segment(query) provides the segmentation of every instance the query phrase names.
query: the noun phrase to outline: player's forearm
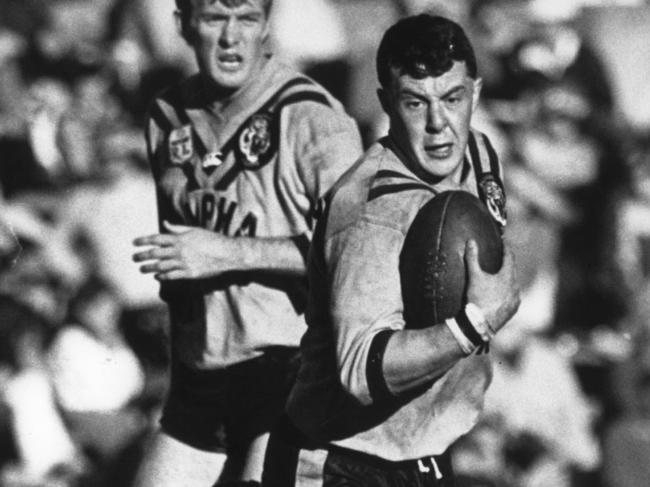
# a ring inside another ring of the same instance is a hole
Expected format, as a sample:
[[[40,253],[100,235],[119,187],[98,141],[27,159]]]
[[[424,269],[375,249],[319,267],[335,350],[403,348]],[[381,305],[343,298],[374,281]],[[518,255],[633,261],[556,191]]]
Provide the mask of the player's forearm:
[[[398,395],[417,387],[430,383],[448,370],[465,355],[447,326],[439,325],[417,330],[402,330],[394,333],[388,341],[383,358],[383,368],[384,378],[389,389],[393,394]]]
[[[239,245],[239,254],[241,258],[238,270],[251,271],[257,270],[285,274],[291,274],[304,275],[306,271],[305,259],[294,239],[282,237],[252,238],[254,237],[242,237],[234,239]]]
[[[229,237],[200,228],[171,224],[164,221],[164,226],[167,233],[163,233],[140,237],[134,240],[134,246],[146,248],[132,255],[135,262],[145,262],[139,269],[144,273],[153,273],[158,280],[194,279],[209,278],[233,271],[267,271],[272,273],[302,275],[305,271],[304,248],[308,245],[305,239],[282,238]]]

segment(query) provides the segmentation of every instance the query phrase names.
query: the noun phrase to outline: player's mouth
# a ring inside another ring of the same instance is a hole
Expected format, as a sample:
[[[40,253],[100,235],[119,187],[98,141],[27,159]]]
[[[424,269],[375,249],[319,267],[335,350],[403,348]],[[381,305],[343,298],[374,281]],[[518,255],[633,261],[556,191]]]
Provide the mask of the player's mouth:
[[[220,54],[217,58],[218,63],[221,68],[227,71],[235,71],[239,69],[242,65],[244,61],[242,55],[231,53],[226,54]]]
[[[443,144],[431,144],[425,145],[425,151],[430,157],[438,159],[443,159],[448,157],[452,154],[453,148],[453,143],[445,143]]]

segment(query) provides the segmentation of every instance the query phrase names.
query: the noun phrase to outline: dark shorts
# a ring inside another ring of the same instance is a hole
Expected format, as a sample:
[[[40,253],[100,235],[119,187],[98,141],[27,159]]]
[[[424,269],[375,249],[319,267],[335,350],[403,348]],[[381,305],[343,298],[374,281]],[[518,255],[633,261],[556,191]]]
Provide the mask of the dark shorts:
[[[263,356],[222,369],[204,371],[192,369],[180,364],[172,364],[170,386],[160,422],[163,431],[175,439],[199,449],[207,451],[225,451],[246,447],[250,441],[262,434],[269,432],[282,412],[299,363],[297,349],[284,348],[270,349]]]
[[[453,487],[455,484],[449,452],[424,458],[393,462],[371,455],[334,446],[319,447],[307,441],[283,419],[271,434],[267,448],[262,483],[262,487],[293,487],[298,483],[326,487]]]

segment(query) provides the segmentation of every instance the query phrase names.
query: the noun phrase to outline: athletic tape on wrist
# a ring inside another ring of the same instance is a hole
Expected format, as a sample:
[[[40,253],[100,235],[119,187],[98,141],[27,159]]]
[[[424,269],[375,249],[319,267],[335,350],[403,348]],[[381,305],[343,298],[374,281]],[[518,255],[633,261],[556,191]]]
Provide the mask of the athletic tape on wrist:
[[[476,305],[472,303],[466,303],[465,311],[471,323],[484,342],[488,342],[495,334],[494,330],[490,326],[482,310]]]
[[[444,321],[458,343],[461,349],[465,355],[470,355],[474,351],[476,347],[472,343],[464,334],[459,327],[458,324],[454,318],[450,318]]]
[[[486,341],[479,333],[470,319],[466,311],[466,308],[463,308],[455,317],[456,322],[457,322],[460,329],[463,333],[470,341],[475,347],[483,345]]]

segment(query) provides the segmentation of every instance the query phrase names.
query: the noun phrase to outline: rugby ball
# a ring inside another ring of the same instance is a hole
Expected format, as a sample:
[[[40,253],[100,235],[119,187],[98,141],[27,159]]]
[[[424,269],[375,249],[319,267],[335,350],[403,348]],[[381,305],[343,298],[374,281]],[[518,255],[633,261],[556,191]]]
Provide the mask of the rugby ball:
[[[484,204],[476,196],[464,191],[446,191],[435,196],[420,209],[408,229],[400,256],[400,273],[406,328],[421,328],[438,324],[458,313],[464,305],[467,282],[467,273],[463,255],[466,241],[473,238],[479,246],[479,262],[482,270],[495,274],[502,266],[503,246],[500,230]]]

